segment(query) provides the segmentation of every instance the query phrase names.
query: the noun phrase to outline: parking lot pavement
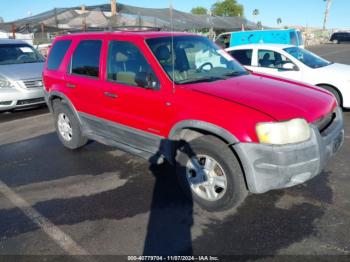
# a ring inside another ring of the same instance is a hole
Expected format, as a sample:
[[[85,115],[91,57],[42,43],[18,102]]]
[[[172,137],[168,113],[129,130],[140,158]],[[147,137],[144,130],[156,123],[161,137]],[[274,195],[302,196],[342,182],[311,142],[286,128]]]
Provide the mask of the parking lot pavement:
[[[330,61],[337,62],[337,63],[350,64],[350,44],[323,44],[325,45],[321,45],[309,47],[307,49]]]
[[[145,160],[97,143],[91,143],[81,150],[69,151],[62,146],[53,130],[52,121],[49,115],[38,115],[0,123],[0,254],[116,254],[120,255],[161,254],[259,255],[265,258],[283,254],[336,255],[350,255],[350,178],[349,174],[350,136],[350,112],[344,112],[346,134],[344,146],[322,174],[305,184],[284,190],[278,190],[259,195],[249,195],[243,205],[236,210],[229,212],[209,214],[185,199],[177,184],[172,168],[167,165],[151,166]],[[333,52],[333,60],[342,59],[347,56],[350,65],[348,46],[328,45],[311,48],[316,52]]]
[[[8,112],[0,112],[0,123],[9,122],[9,121],[22,119],[34,116],[36,116],[44,114],[48,114],[49,111],[45,104],[39,107],[30,108],[28,109],[16,110]]]

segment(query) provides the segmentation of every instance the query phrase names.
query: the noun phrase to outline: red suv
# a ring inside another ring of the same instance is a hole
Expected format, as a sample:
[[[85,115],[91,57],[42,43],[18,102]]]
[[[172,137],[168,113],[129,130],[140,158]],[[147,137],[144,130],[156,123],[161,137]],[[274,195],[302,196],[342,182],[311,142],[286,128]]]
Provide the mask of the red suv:
[[[46,93],[46,101],[54,116],[58,137],[67,148],[74,149],[84,146],[88,140],[95,140],[150,159],[165,159],[169,162],[175,164],[180,183],[186,191],[191,192],[192,198],[205,209],[214,211],[227,209],[238,205],[249,192],[262,193],[272,189],[283,188],[302,183],[319,174],[344,141],[342,112],[332,94],[313,86],[251,73],[246,70],[230,56],[205,37],[182,33],[158,32],[116,32],[112,33],[89,33],[69,35],[56,38],[51,49],[43,74]]]

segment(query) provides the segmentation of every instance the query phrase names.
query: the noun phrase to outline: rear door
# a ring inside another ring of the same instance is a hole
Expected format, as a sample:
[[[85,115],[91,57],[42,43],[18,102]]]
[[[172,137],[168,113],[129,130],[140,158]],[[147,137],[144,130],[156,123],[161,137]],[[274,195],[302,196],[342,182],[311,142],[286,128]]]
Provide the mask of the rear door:
[[[65,80],[66,89],[72,94],[71,99],[76,109],[80,113],[101,117],[104,116],[102,103],[104,96],[101,88],[100,71],[100,60],[103,41],[102,39],[83,39],[85,40],[76,41],[74,50],[71,55],[67,69]]]

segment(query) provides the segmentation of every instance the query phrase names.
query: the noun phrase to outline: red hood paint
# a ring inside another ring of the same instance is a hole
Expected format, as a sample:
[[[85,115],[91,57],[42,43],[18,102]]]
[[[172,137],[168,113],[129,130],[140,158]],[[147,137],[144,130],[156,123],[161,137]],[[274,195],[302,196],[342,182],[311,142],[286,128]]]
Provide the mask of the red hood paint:
[[[304,118],[310,123],[321,117],[327,114],[336,107],[336,101],[331,94],[316,87],[309,85],[282,79],[272,78],[268,76],[256,75],[251,74],[224,80],[184,85],[182,87],[224,99],[250,107],[267,114],[278,121],[288,120],[294,118]]]

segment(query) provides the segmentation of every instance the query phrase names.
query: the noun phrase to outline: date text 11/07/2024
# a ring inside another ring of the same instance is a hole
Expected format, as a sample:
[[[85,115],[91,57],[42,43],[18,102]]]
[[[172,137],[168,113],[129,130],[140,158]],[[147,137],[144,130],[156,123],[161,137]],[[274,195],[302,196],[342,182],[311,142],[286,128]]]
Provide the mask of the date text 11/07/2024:
[[[217,257],[215,256],[128,256],[128,261],[217,261],[221,260]]]

